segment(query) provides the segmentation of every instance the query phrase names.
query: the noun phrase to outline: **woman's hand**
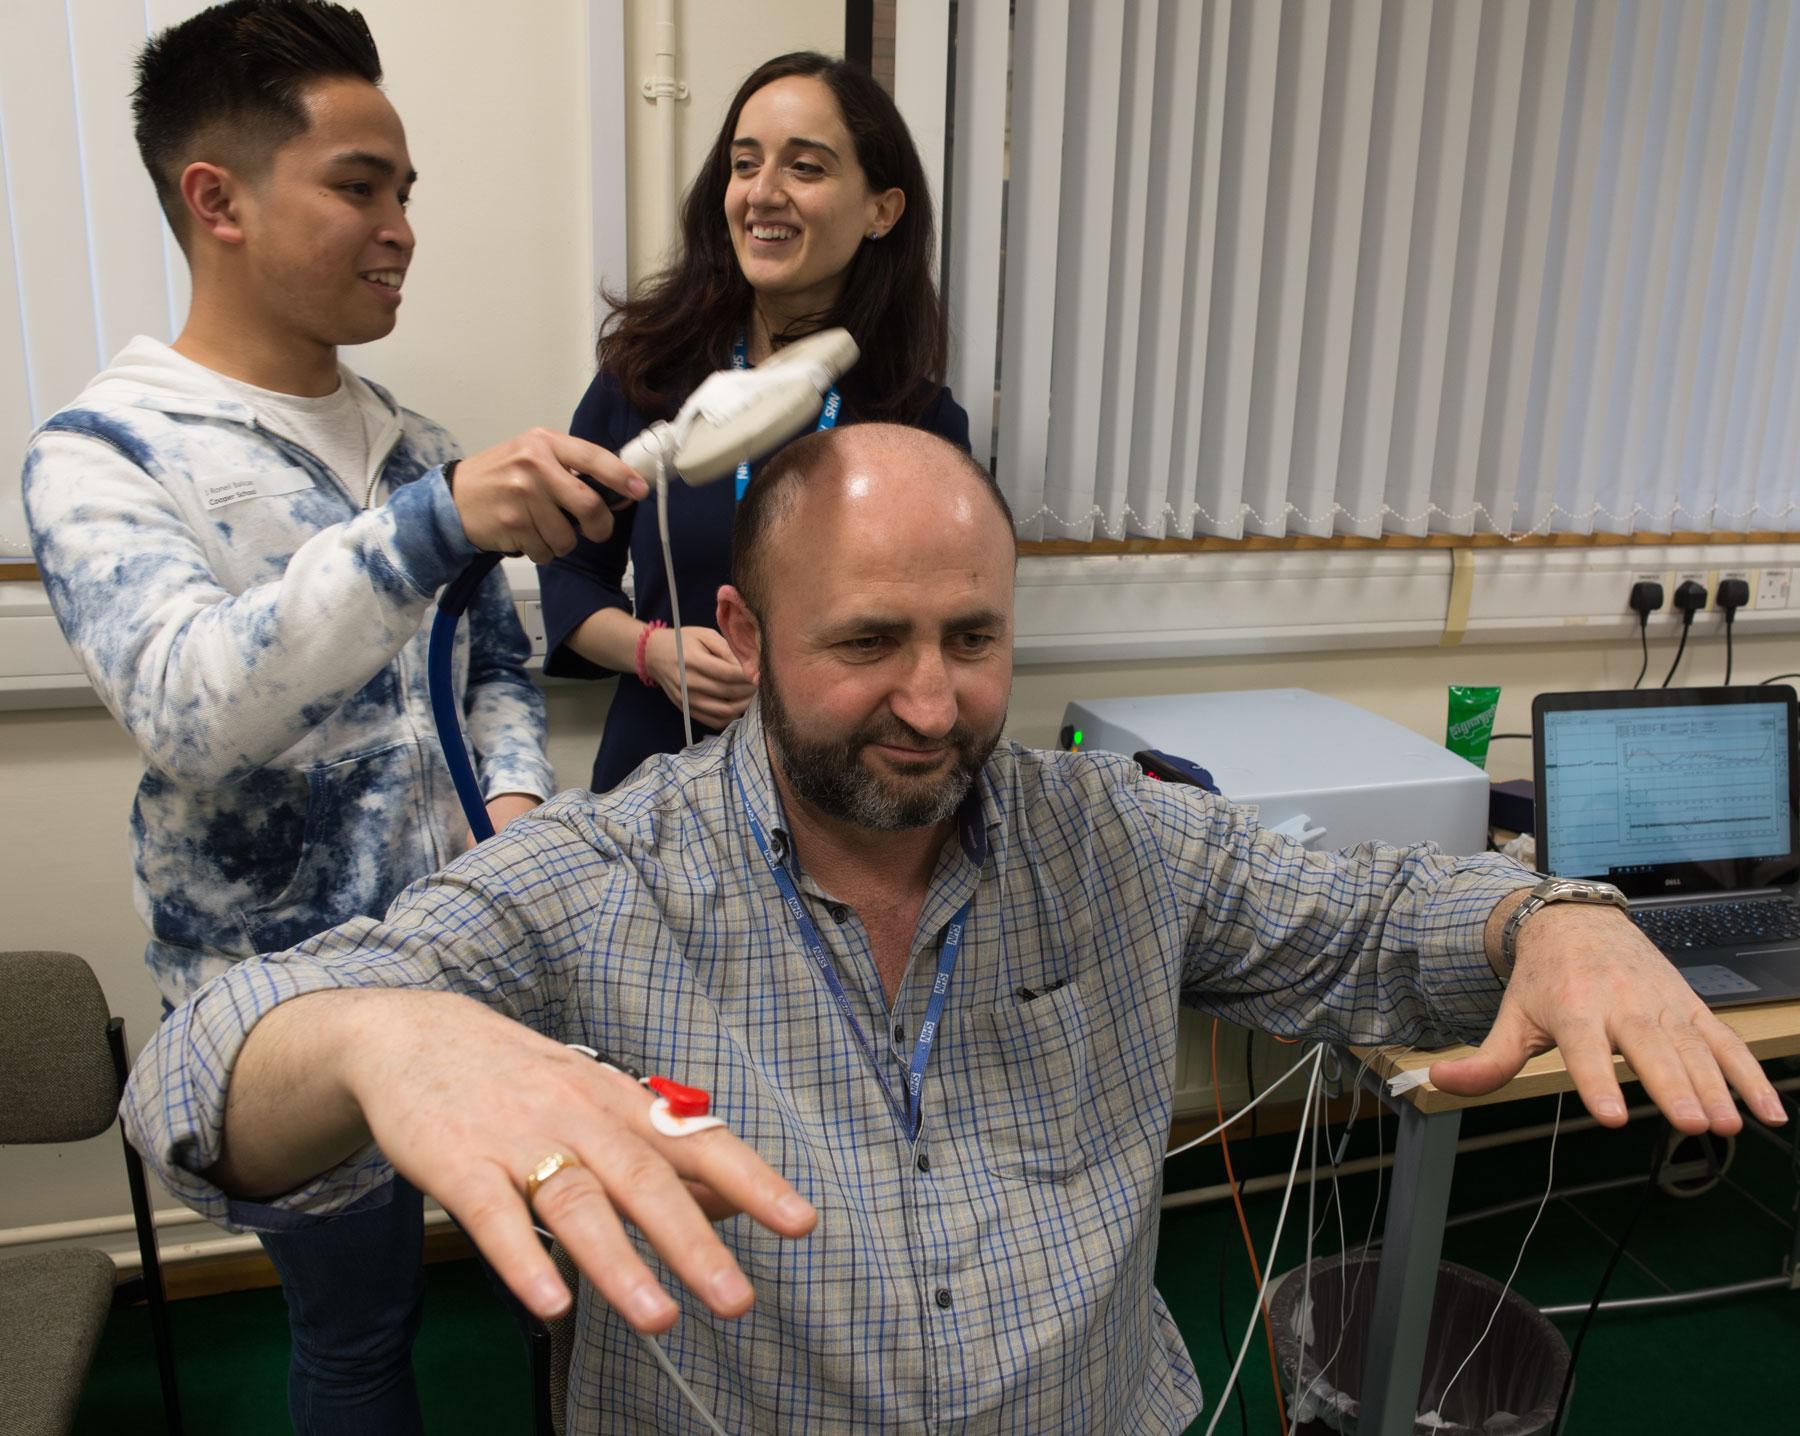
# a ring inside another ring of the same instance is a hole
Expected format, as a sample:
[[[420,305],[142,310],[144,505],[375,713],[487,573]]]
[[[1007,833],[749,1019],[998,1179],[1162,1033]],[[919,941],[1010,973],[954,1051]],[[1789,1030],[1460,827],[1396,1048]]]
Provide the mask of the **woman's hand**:
[[[742,669],[722,634],[701,625],[682,629],[690,707],[695,722],[720,731],[746,711],[756,687]],[[645,645],[644,669],[679,710],[682,700],[674,630],[665,628],[653,631]]]

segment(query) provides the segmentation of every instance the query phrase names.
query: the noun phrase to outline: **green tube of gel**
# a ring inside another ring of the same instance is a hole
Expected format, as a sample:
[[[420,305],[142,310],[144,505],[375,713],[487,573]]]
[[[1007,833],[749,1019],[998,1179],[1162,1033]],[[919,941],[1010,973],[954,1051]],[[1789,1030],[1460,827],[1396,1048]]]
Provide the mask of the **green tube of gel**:
[[[1451,685],[1448,690],[1448,707],[1446,747],[1479,767],[1484,767],[1496,717],[1501,688]]]

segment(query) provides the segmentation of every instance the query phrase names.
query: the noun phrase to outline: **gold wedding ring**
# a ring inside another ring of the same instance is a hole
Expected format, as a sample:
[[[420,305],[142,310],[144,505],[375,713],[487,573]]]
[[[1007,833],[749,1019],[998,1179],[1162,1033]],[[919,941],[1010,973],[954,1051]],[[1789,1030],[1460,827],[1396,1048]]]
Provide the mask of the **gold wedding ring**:
[[[534,1202],[539,1189],[563,1170],[580,1167],[580,1163],[573,1157],[559,1151],[550,1154],[533,1167],[525,1179],[525,1193],[528,1205]]]

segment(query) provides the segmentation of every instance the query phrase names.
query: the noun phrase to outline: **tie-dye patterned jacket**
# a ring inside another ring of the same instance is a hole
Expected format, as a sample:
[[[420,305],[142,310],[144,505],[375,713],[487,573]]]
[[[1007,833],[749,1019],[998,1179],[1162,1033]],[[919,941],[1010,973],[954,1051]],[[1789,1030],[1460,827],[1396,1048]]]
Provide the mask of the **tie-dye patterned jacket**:
[[[235,393],[157,341],[139,338],[32,438],[22,484],[35,554],[55,615],[103,701],[139,744],[147,763],[131,814],[136,904],[151,933],[146,960],[163,995],[177,1004],[236,959],[285,948],[357,914],[379,916],[402,888],[459,853],[466,831],[431,723],[426,677],[427,614],[436,593],[478,552],[467,540],[439,466],[457,453],[448,434],[345,371],[378,427],[368,476],[347,479],[271,428]],[[523,668],[530,650],[497,569],[471,606],[458,641],[457,674],[467,733],[485,792],[551,793],[553,777],[544,753],[544,702]]]

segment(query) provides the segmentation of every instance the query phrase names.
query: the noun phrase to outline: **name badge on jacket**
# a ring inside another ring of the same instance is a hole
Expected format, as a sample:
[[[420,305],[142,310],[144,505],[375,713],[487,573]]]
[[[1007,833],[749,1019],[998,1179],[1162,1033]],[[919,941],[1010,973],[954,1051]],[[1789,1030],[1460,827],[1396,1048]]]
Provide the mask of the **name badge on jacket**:
[[[208,511],[256,497],[273,497],[301,491],[314,487],[313,479],[298,466],[264,472],[246,474],[208,482],[199,487],[204,508]]]

